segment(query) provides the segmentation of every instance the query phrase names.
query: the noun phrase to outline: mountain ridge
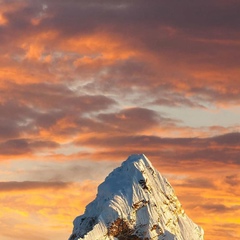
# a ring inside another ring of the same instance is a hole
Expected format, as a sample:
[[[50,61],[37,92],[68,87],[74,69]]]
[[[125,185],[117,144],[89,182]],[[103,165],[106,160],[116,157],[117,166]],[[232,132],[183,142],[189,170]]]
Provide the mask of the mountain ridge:
[[[86,206],[86,209],[83,215],[77,217],[74,221],[74,226],[72,234],[68,240],[125,240],[123,239],[148,240],[152,239],[161,240],[203,240],[203,229],[195,224],[185,213],[171,185],[152,165],[148,158],[143,154],[134,154],[124,161],[121,166],[113,170],[99,186],[96,198]]]

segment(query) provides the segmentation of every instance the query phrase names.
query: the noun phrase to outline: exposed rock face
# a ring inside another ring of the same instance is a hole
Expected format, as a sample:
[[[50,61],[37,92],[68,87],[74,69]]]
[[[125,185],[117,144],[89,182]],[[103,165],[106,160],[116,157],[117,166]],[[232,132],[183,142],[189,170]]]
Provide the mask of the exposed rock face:
[[[186,215],[171,186],[167,180],[156,171],[146,156],[142,155],[132,155],[118,168],[113,171],[98,188],[98,193],[96,199],[87,206],[84,214],[78,217],[74,221],[74,228],[69,240],[108,240],[112,239],[119,240],[148,240],[152,239],[159,240],[203,240],[203,230],[198,226]]]

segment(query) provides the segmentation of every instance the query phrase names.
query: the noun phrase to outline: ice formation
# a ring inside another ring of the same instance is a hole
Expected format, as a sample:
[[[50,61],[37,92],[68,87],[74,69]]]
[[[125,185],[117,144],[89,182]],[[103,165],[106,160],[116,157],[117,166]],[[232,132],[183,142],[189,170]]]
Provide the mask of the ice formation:
[[[74,220],[74,228],[69,240],[125,240],[129,239],[138,240],[148,240],[152,239],[161,240],[203,240],[203,232],[202,228],[195,224],[185,213],[169,182],[155,169],[145,155],[141,154],[136,154],[131,156],[112,172],[98,188],[98,193],[95,200],[86,207],[85,213]]]

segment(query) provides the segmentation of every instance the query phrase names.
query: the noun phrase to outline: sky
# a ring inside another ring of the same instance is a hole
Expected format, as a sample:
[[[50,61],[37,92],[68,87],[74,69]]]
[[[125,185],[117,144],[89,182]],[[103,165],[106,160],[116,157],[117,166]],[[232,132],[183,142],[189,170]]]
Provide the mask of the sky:
[[[240,240],[240,234],[240,38],[240,2],[236,0],[181,0],[162,1],[128,0],[0,0],[0,240],[49,240],[54,239],[67,240],[72,231],[72,222],[75,217],[83,213],[86,205],[95,198],[97,187],[107,175],[131,154],[144,153],[152,163],[170,182],[189,217],[204,228],[206,240]]]

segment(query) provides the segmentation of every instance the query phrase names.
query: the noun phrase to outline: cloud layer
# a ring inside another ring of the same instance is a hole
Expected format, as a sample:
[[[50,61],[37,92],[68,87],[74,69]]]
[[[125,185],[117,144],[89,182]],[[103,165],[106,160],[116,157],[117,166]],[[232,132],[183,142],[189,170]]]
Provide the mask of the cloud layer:
[[[240,120],[240,84],[239,57],[240,45],[239,16],[240,2],[235,0],[187,1],[152,1],[148,3],[142,0],[124,1],[106,0],[102,1],[70,0],[32,1],[2,0],[0,12],[0,106],[0,197],[1,201],[0,222],[0,238],[4,240],[19,238],[44,240],[67,237],[71,231],[71,220],[84,210],[84,206],[94,198],[96,187],[104,178],[108,172],[133,153],[145,153],[162,174],[168,176],[188,214],[205,229],[205,239],[239,239],[239,200],[238,196],[240,180],[239,172]],[[38,232],[39,221],[45,231]],[[10,232],[5,230],[13,227],[18,230]]]

